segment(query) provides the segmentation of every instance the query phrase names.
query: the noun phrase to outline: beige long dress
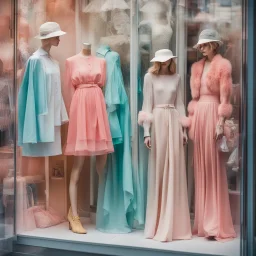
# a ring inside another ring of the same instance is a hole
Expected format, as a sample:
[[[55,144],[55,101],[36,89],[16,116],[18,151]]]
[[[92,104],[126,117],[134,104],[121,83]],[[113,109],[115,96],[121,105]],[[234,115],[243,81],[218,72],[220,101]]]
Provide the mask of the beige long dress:
[[[178,74],[172,75],[155,75],[147,73],[144,79],[144,100],[142,110],[139,115],[139,122],[144,128],[144,135],[147,136],[151,134],[151,147],[149,159],[147,205],[146,214],[145,237],[164,242],[180,239],[191,239],[191,230],[187,192],[187,187],[182,128],[180,120],[185,116],[185,110],[182,97],[180,82],[180,77]]]

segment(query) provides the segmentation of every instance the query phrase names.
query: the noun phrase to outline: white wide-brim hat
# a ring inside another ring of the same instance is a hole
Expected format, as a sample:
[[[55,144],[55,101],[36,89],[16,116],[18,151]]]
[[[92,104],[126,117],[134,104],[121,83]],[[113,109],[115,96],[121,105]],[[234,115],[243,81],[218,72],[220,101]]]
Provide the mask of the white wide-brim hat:
[[[35,38],[40,39],[46,39],[54,37],[61,36],[66,34],[66,32],[62,31],[58,23],[54,22],[46,22],[40,26],[39,33]]]
[[[155,52],[155,57],[149,62],[164,62],[168,61],[168,60],[173,58],[177,58],[177,56],[174,56],[171,50],[167,49],[163,49],[159,50]]]
[[[196,49],[200,46],[199,45],[206,43],[213,42],[217,42],[219,45],[220,46],[224,43],[222,42],[220,37],[217,31],[212,29],[206,29],[202,31],[199,36],[199,39],[196,45],[195,45],[192,47]]]

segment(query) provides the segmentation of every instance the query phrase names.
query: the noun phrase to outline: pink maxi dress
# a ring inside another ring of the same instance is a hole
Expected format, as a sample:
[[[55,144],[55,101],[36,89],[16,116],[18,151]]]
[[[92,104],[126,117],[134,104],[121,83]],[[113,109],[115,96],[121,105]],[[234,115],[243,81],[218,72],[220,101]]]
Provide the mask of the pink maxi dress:
[[[236,237],[232,221],[230,206],[224,155],[218,151],[217,145],[214,138],[217,123],[219,119],[218,112],[218,108],[220,104],[220,94],[213,94],[208,88],[205,80],[208,73],[204,72],[201,80],[200,97],[196,107],[192,124],[194,141],[194,164],[195,186],[195,216],[193,234],[200,236],[213,237],[217,240],[222,241],[229,240]]]
[[[107,154],[114,151],[112,142],[104,97],[102,92],[102,88],[105,84],[106,76],[106,63],[104,59],[93,56],[85,56],[81,53],[80,53],[66,60],[66,78],[67,86],[71,87],[74,90],[70,108],[69,117],[70,117],[67,140],[65,152],[66,155],[86,156]]]

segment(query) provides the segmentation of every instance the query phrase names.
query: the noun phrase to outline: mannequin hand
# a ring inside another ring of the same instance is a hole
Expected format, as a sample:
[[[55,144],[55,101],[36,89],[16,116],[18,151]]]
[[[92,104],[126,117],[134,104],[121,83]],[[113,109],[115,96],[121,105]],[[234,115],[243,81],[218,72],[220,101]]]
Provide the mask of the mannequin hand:
[[[217,141],[223,137],[224,133],[224,125],[222,124],[217,124],[216,128],[215,137],[215,141]]]
[[[151,137],[149,136],[144,138],[144,143],[148,149],[151,149]]]
[[[188,138],[186,130],[184,130],[183,135],[183,145],[186,145],[188,142]]]

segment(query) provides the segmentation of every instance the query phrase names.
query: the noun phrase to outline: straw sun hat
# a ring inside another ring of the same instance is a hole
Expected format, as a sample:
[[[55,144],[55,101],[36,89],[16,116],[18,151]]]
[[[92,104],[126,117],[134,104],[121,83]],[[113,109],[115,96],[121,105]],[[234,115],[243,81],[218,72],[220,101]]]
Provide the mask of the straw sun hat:
[[[174,56],[171,50],[167,49],[163,49],[159,50],[155,52],[155,57],[149,62],[164,62],[168,61],[168,60],[173,58],[177,58],[177,56]]]
[[[39,33],[35,38],[40,39],[46,39],[54,37],[61,36],[66,34],[66,32],[62,31],[58,23],[54,22],[46,22],[40,26]]]

